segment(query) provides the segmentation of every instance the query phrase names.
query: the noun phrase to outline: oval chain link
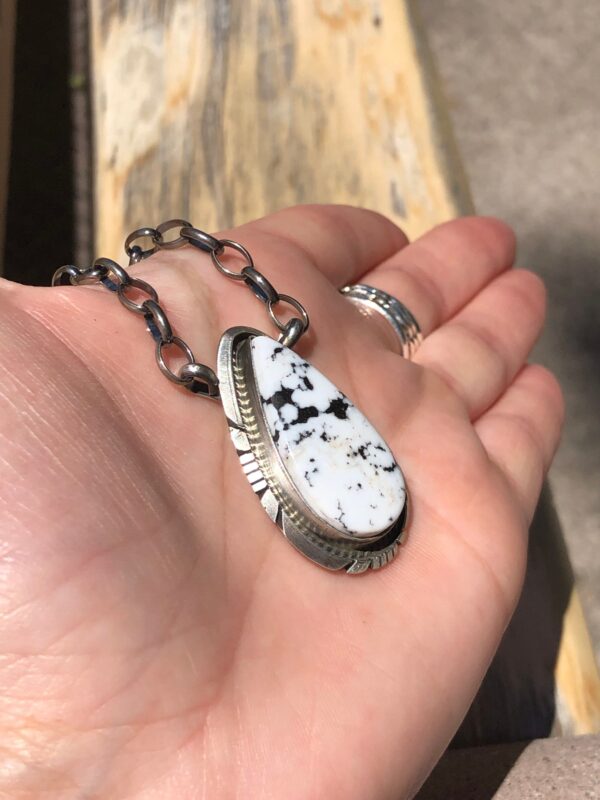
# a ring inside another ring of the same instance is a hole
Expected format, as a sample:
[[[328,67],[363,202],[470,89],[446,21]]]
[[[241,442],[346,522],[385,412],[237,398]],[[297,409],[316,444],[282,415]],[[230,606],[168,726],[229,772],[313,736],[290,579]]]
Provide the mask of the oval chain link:
[[[244,282],[253,293],[267,308],[269,316],[280,332],[278,340],[289,347],[293,347],[309,327],[309,316],[304,306],[296,299],[288,295],[279,293],[265,276],[255,268],[253,257],[246,247],[236,241],[229,239],[218,239],[211,234],[193,227],[184,220],[174,219],[163,223],[155,228],[142,228],[133,232],[126,240],[126,251],[130,258],[131,244],[135,238],[144,235],[150,235],[153,231],[159,236],[154,236],[155,250],[142,252],[141,257],[146,257],[156,250],[174,248],[190,244],[210,254],[213,263],[217,270],[230,279]],[[273,307],[282,301],[293,307],[298,315],[284,322],[278,318]],[[243,259],[244,266],[237,271],[227,266],[223,261],[227,248],[235,251]],[[180,226],[179,237],[165,243],[163,233]]]
[[[189,244],[209,253],[216,269],[230,279],[243,282],[266,307],[269,316],[280,332],[278,341],[292,348],[309,327],[309,316],[304,306],[296,299],[286,294],[280,294],[263,274],[256,269],[250,252],[240,243],[229,239],[218,239],[210,234],[194,227],[184,219],[171,219],[154,227],[141,227],[131,232],[125,239],[124,248],[132,266],[161,250],[175,249]],[[219,384],[217,376],[211,368],[196,361],[188,344],[173,333],[167,314],[160,304],[156,290],[144,280],[132,276],[116,262],[107,258],[97,258],[92,267],[84,269],[71,265],[62,266],[53,274],[52,285],[82,285],[99,283],[116,294],[123,306],[133,313],[143,316],[148,330],[156,343],[156,362],[161,372],[172,382],[182,386],[194,393],[215,399],[219,398]],[[184,356],[186,362],[175,371],[167,364],[164,351],[174,348]],[[224,259],[228,248],[242,258],[243,266],[237,271],[226,265]],[[298,313],[285,322],[277,315],[275,308],[280,302],[288,304]],[[146,294],[147,298],[139,303],[126,295],[132,290]],[[153,246],[143,249],[136,241],[150,238]],[[166,240],[163,236],[174,229],[179,229],[177,237]]]
[[[162,242],[162,235],[159,230],[151,227],[142,227],[131,232],[126,238],[124,248],[127,256],[131,258],[134,253],[136,248],[132,247],[132,243],[138,239],[149,238],[153,241],[153,246],[145,250],[141,249],[141,258],[146,258],[155,253]]]

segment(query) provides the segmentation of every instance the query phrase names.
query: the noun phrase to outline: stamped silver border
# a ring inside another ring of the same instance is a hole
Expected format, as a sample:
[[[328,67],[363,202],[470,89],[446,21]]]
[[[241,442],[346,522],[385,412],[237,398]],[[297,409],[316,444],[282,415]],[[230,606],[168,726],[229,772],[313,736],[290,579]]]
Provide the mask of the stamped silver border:
[[[231,435],[243,471],[269,517],[278,525],[290,543],[312,561],[330,570],[345,569],[348,573],[355,574],[385,566],[394,558],[404,537],[409,507],[408,495],[401,515],[391,527],[371,540],[358,542],[343,536],[337,530],[315,515],[298,494],[285,469],[267,427],[254,379],[248,342],[251,337],[266,335],[258,330],[242,326],[229,329],[223,334],[218,348],[217,365],[221,398]]]

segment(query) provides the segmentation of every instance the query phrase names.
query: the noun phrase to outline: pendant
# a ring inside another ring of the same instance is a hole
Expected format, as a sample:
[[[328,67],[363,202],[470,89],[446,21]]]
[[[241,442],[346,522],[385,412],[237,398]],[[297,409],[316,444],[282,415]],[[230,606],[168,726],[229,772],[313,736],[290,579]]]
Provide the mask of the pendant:
[[[226,331],[220,341],[218,353],[218,373],[221,398],[231,434],[243,471],[267,514],[278,526],[291,544],[307,557],[321,566],[354,574],[382,567],[394,558],[402,540],[408,512],[407,493],[403,476],[387,444],[352,402],[320,372],[289,348],[257,330],[244,327],[235,327]]]

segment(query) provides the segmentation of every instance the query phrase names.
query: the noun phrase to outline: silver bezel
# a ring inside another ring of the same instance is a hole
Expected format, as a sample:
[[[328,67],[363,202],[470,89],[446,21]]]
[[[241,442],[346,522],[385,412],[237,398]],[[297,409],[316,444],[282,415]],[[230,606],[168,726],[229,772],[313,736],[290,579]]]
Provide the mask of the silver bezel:
[[[220,395],[234,445],[237,451],[243,471],[268,515],[295,547],[314,562],[330,570],[344,569],[353,574],[382,567],[394,558],[403,539],[408,513],[408,495],[401,516],[388,529],[369,540],[357,540],[346,537],[315,514],[305,503],[296,490],[286,471],[267,427],[254,377],[248,341],[255,336],[265,336],[263,332],[247,327],[235,327],[226,331],[220,341],[217,358]]]

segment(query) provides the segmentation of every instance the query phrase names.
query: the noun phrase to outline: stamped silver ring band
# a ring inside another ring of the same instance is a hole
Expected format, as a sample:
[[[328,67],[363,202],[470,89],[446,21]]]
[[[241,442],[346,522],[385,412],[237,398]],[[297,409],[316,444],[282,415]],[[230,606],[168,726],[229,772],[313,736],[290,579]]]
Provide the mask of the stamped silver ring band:
[[[393,296],[382,290],[365,284],[356,284],[343,287],[340,292],[358,305],[363,310],[374,311],[382,315],[394,330],[400,342],[402,356],[407,359],[411,359],[422,341],[422,334],[418,322],[406,306]]]

